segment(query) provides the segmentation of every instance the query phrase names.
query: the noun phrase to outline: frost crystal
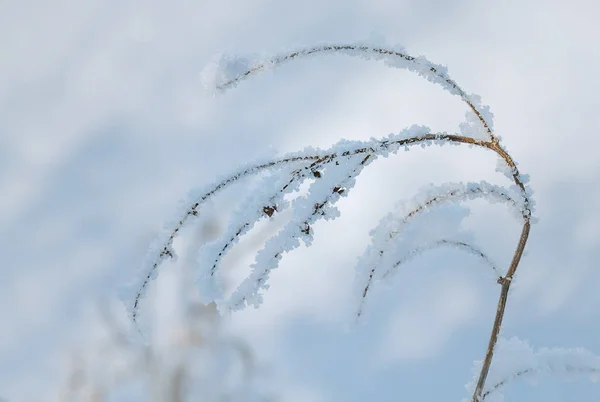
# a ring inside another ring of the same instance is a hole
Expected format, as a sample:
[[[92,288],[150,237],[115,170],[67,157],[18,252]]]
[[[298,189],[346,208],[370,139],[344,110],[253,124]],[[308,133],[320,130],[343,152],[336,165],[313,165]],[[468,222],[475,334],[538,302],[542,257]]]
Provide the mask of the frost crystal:
[[[250,276],[243,281],[225,304],[229,309],[236,310],[248,305],[258,306],[262,301],[262,296],[258,293],[262,289],[266,289],[270,271],[277,267],[283,254],[291,251],[300,245],[300,239],[307,245],[311,245],[313,233],[311,226],[319,219],[333,219],[339,215],[333,204],[354,185],[354,177],[359,174],[366,162],[366,157],[362,155],[355,155],[343,159],[340,164],[328,164],[316,180],[312,183],[306,196],[299,197],[292,201],[293,216],[286,226],[275,236],[268,240],[264,248],[257,253]],[[221,310],[224,305],[220,305]],[[340,192],[343,187],[344,191]]]
[[[252,69],[257,64],[248,59],[224,54],[216,56],[209,64],[208,63],[200,74],[200,79],[203,87],[207,92],[212,93],[216,90],[222,88],[239,76]]]

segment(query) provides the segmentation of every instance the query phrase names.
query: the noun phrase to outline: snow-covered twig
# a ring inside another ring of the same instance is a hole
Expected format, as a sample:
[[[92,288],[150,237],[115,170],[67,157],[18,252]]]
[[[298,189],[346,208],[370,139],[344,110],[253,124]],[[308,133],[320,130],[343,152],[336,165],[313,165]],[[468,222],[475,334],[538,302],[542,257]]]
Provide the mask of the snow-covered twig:
[[[501,171],[514,182],[510,188],[503,188],[485,183],[455,184],[438,189],[438,193],[419,199],[417,205],[401,220],[395,219],[397,228],[385,234],[389,237],[378,244],[386,244],[382,252],[373,247],[368,249],[366,261],[375,256],[372,260],[379,264],[382,258],[392,259],[399,256],[390,267],[394,269],[409,257],[434,247],[453,245],[473,253],[488,262],[486,254],[465,241],[445,238],[414,245],[404,254],[398,254],[397,229],[432,206],[449,201],[455,203],[470,198],[481,198],[508,203],[516,212],[524,225],[510,265],[503,276],[497,275],[501,290],[495,318],[486,352],[473,394],[473,402],[481,402],[488,373],[490,368],[508,297],[508,292],[528,240],[534,204],[531,190],[527,185],[527,176],[521,175],[516,163],[493,133],[493,115],[477,95],[469,95],[449,77],[445,67],[432,63],[423,57],[413,57],[399,47],[362,44],[331,44],[299,49],[265,60],[250,61],[239,58],[225,57],[208,67],[203,74],[206,82],[218,91],[234,87],[240,82],[256,73],[297,59],[335,53],[382,61],[389,67],[407,69],[442,87],[451,94],[459,96],[468,106],[467,121],[460,125],[460,134],[432,133],[427,127],[414,126],[383,139],[366,141],[342,141],[326,150],[309,148],[301,152],[249,165],[205,188],[191,197],[185,208],[152,250],[136,279],[128,304],[132,320],[137,324],[139,305],[150,281],[157,275],[159,267],[165,259],[174,258],[173,241],[189,218],[199,216],[201,206],[215,194],[244,177],[266,173],[263,190],[249,196],[245,205],[233,215],[233,220],[222,238],[204,248],[201,254],[199,284],[205,301],[215,301],[232,310],[249,304],[258,305],[261,300],[260,289],[266,289],[269,272],[277,266],[284,253],[296,248],[302,239],[309,246],[312,240],[312,224],[319,218],[334,219],[337,215],[334,204],[340,196],[346,195],[365,165],[379,157],[387,157],[413,145],[467,144],[494,152],[502,162]],[[243,234],[250,230],[253,224],[262,218],[269,217],[286,208],[293,209],[293,218],[277,235],[267,241],[265,248],[258,252],[250,274],[226,301],[223,297],[218,280],[218,269],[221,260]],[[288,203],[283,198],[308,177],[310,172],[316,177],[307,194]],[[377,265],[373,265],[363,295],[364,300]],[[363,276],[369,270],[359,269]]]
[[[380,276],[382,280],[388,280],[397,270],[399,266],[406,263],[420,255],[428,251],[442,247],[449,247],[464,251],[477,257],[483,261],[492,271],[497,279],[501,279],[502,275],[499,269],[481,249],[464,241],[448,239],[442,239],[431,241],[420,246],[413,248],[407,252]],[[374,265],[369,272],[366,285],[364,287],[356,314],[358,319],[363,315],[365,302],[368,294],[372,286],[375,275],[376,269],[382,267],[379,265]]]

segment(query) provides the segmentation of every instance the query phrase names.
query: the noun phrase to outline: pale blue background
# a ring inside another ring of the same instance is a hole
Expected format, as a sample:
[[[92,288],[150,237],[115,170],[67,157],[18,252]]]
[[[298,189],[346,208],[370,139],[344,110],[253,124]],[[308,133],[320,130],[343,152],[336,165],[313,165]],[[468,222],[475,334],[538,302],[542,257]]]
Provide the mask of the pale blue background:
[[[0,270],[0,395],[13,402],[55,400],[70,352],[93,336],[92,313],[98,301],[111,302],[118,286],[141,261],[151,239],[190,187],[200,185],[273,147],[285,153],[308,145],[329,146],[340,138],[359,139],[383,136],[414,123],[455,132],[465,110],[459,100],[411,74],[339,56],[300,62],[259,77],[216,99],[203,95],[199,72],[218,52],[270,54],[301,45],[362,40],[383,34],[387,41],[448,67],[452,77],[469,92],[479,93],[495,114],[495,129],[524,172],[531,175],[540,221],[534,227],[509,305],[503,335],[522,337],[536,346],[581,346],[600,353],[598,262],[600,254],[600,175],[597,98],[600,89],[597,17],[600,6],[592,0],[556,1],[301,1],[149,1],[0,1]],[[467,395],[463,385],[471,379],[471,364],[484,352],[498,291],[477,260],[453,251],[436,251],[406,266],[406,273],[387,290],[379,288],[365,325],[352,332],[346,331],[354,261],[368,240],[368,232],[395,201],[411,197],[422,183],[480,179],[508,183],[494,171],[496,159],[487,152],[444,148],[412,151],[372,165],[363,173],[349,198],[340,203],[341,220],[316,226],[315,246],[290,254],[273,277],[263,308],[234,315],[232,327],[245,335],[291,401],[458,401]],[[470,225],[479,236],[479,243],[501,266],[507,266],[520,229],[503,208],[476,202]],[[545,380],[536,387],[518,381],[506,390],[507,401],[550,401],[597,400],[600,389],[592,383]]]

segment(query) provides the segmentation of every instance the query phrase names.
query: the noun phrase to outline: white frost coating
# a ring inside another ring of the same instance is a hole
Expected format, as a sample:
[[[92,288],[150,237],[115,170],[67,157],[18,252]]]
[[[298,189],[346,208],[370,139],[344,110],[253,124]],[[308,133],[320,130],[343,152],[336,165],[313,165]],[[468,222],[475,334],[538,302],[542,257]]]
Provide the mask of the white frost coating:
[[[388,270],[381,276],[384,280],[395,273],[398,270],[399,266],[407,262],[421,254],[433,249],[443,247],[451,247],[465,252],[481,259],[486,263],[494,274],[494,278],[497,279],[501,277],[501,273],[496,264],[477,247],[471,243],[464,240],[453,238],[449,239],[443,238],[444,239],[430,240],[423,244],[416,247],[400,259]],[[471,233],[465,233],[465,234],[472,238]]]
[[[512,168],[508,165],[504,159],[498,157],[497,163],[495,171],[501,173],[512,181],[514,180],[514,177],[517,172],[516,167]],[[522,184],[527,185],[530,181],[530,176],[527,174],[518,173],[517,177]],[[526,187],[526,192],[530,197],[534,192],[527,186]],[[516,162],[515,165],[519,165]]]
[[[312,241],[312,230],[311,225],[319,219],[334,219],[339,216],[339,212],[333,205],[342,196],[346,195],[355,182],[355,178],[372,157],[365,161],[365,154],[339,158],[339,164],[330,163],[320,172],[320,176],[312,183],[306,196],[296,198],[292,203],[293,216],[283,229],[276,235],[267,241],[264,248],[257,253],[251,273],[232,294],[229,300],[219,303],[219,310],[238,310],[248,305],[259,306],[262,302],[261,289],[268,289],[267,281],[271,270],[277,268],[282,255],[300,246],[300,238],[308,246]],[[339,147],[347,146],[347,142],[342,142]]]
[[[372,161],[376,155],[386,157],[391,153],[418,143],[424,146],[447,144],[449,140],[443,139],[444,133],[435,135],[433,139],[409,144],[399,145],[401,141],[412,138],[420,138],[427,134],[431,135],[429,128],[414,125],[396,134],[390,134],[386,139],[372,139],[368,141],[341,141],[329,149],[323,150],[309,147],[302,151],[285,155],[279,158],[270,159],[264,158],[251,164],[247,164],[239,169],[234,174],[223,176],[212,184],[192,192],[178,213],[177,218],[167,226],[171,229],[162,234],[149,252],[145,262],[135,276],[131,286],[121,293],[132,319],[136,321],[139,302],[146,292],[148,284],[156,277],[157,271],[165,256],[176,255],[171,247],[172,241],[187,223],[200,214],[200,209],[204,203],[212,198],[215,194],[241,179],[264,171],[281,169],[284,165],[304,166],[304,169],[317,163],[325,165],[343,162],[344,158],[355,157],[359,159],[369,154],[373,155],[368,162]],[[448,201],[464,198],[475,198],[483,196],[492,201],[496,200],[513,204],[516,216],[520,216],[524,206],[523,193],[514,185],[509,192],[502,188],[482,182],[463,188],[455,184],[448,184],[448,188],[454,186],[455,193],[446,197]],[[219,294],[212,291],[218,288],[207,287],[205,291],[207,300],[211,295],[215,297]],[[334,210],[328,212],[329,206],[324,204],[322,211],[333,218]],[[423,194],[419,194],[412,202],[424,202]],[[527,186],[526,193],[531,195],[531,189]],[[205,286],[206,282],[201,279],[201,285]],[[529,207],[534,207],[531,199]],[[168,253],[163,253],[165,246]],[[310,236],[304,239],[310,241]],[[517,195],[510,195],[511,191]]]
[[[469,101],[480,114],[481,116],[487,124],[490,130],[493,130],[493,114],[490,109],[490,106],[483,104],[482,100],[480,95],[474,94],[465,95],[465,99]],[[471,109],[472,116],[476,118],[474,113]],[[469,117],[467,117],[467,121],[469,121]],[[489,135],[488,135],[486,139],[489,139]],[[479,122],[478,118],[476,122]],[[496,137],[499,139],[501,137]]]
[[[208,303],[212,301],[222,300],[222,286],[219,280],[220,276],[218,272],[221,261],[242,236],[251,230],[257,221],[285,208],[287,203],[284,199],[285,195],[295,191],[311,172],[309,168],[297,170],[295,166],[287,166],[280,169],[267,173],[247,192],[247,196],[239,203],[239,207],[233,213],[227,228],[221,238],[202,246],[199,251],[198,258],[199,273],[197,283],[202,301]],[[265,212],[265,208],[274,208],[269,210]],[[297,178],[291,182],[292,177]]]
[[[200,74],[200,78],[202,86],[207,93],[214,94],[216,90],[226,83],[256,66],[256,61],[253,61],[247,58],[224,54],[220,54],[213,58],[211,62],[204,67]]]
[[[158,267],[163,261],[171,258],[176,259],[176,255],[172,247],[172,242],[169,231],[165,230],[159,233],[151,244],[145,258],[132,277],[129,282],[119,287],[118,292],[118,297],[124,304],[128,315],[137,322],[137,318],[139,307],[135,302],[145,296],[150,282],[154,280],[158,275]],[[163,253],[162,254],[165,244],[170,252],[172,257]]]
[[[151,248],[144,262],[136,272],[129,286],[125,286],[120,293],[134,322],[136,321],[140,300],[144,297],[150,282],[157,276],[159,268],[165,256],[169,258],[168,254],[160,255],[166,245],[170,255],[176,256],[171,246],[174,239],[185,225],[202,214],[200,210],[205,202],[209,201],[215,194],[242,179],[267,170],[277,170],[286,165],[302,166],[306,167],[316,163],[331,164],[344,158],[354,155],[358,158],[363,157],[368,153],[386,157],[402,148],[406,149],[409,145],[401,146],[396,142],[411,138],[417,138],[430,133],[429,127],[414,125],[395,134],[391,134],[383,140],[373,138],[368,141],[350,141],[342,140],[329,149],[324,150],[316,148],[308,147],[299,152],[290,153],[278,158],[270,157],[264,157],[252,163],[245,164],[232,174],[219,176],[212,184],[190,191],[185,201],[181,203],[175,217]],[[421,142],[427,145],[443,145],[449,141],[440,138]],[[373,161],[374,155],[368,162]],[[324,206],[325,211],[330,207]]]
[[[515,169],[510,167],[503,158],[499,157],[497,159],[497,164],[495,170],[496,172],[500,173],[512,181],[513,180],[513,176],[515,172]]]
[[[514,337],[510,339],[500,338],[495,348],[494,359],[489,372],[483,394],[486,402],[502,402],[504,398],[499,390],[516,379],[524,379],[534,384],[541,379],[548,376],[556,376],[568,380],[583,376],[594,382],[600,381],[600,356],[582,348],[541,348],[536,351],[528,343]],[[466,387],[469,393],[473,392],[483,362],[479,361],[474,363],[473,371],[474,375],[473,379]]]
[[[460,242],[469,243],[473,242],[473,236],[462,228],[462,220],[470,214],[469,209],[463,206],[454,204],[444,205],[438,208],[428,208],[421,213],[410,219],[404,219],[412,209],[408,203],[399,203],[393,212],[387,214],[371,232],[371,242],[361,257],[359,257],[355,268],[354,294],[357,299],[357,310],[354,316],[359,317],[363,315],[366,299],[372,290],[372,286],[383,279],[392,276],[400,262],[405,262],[414,256],[415,250],[426,248],[436,239],[452,239]]]
[[[408,260],[417,249],[428,248],[430,243],[445,238],[470,244],[472,240],[469,234],[459,231],[462,220],[468,213],[468,209],[461,208],[456,203],[479,198],[484,198],[492,203],[506,203],[514,217],[522,221],[525,211],[525,201],[520,190],[514,191],[482,181],[477,183],[448,183],[438,186],[425,187],[411,200],[397,204],[396,208],[382,219],[376,228],[371,231],[372,241],[356,265],[355,292],[360,298],[358,302],[358,316],[362,314],[367,289],[375,282],[391,275],[398,262]],[[440,214],[430,207],[452,204]]]
[[[379,45],[363,43],[349,44],[324,44],[308,48],[292,50],[269,59],[258,59],[250,60],[240,57],[222,56],[209,65],[202,73],[203,83],[214,90],[225,90],[231,87],[235,87],[241,81],[256,72],[267,70],[277,65],[299,58],[305,58],[320,55],[324,53],[339,53],[361,58],[367,60],[376,60],[381,61],[388,67],[403,69],[416,73],[430,82],[438,84],[451,94],[460,96],[465,102],[475,106],[487,126],[491,131],[493,127],[493,115],[490,111],[489,106],[482,104],[480,96],[467,94],[449,77],[446,66],[434,64],[422,56],[414,57],[407,54],[402,46],[386,44],[382,41]],[[478,120],[484,130],[487,131],[482,123]]]
[[[507,188],[491,184],[485,181],[461,183],[450,182],[440,185],[431,185],[423,188],[410,200],[400,204],[399,208],[404,209],[407,214],[413,211],[422,209],[431,205],[442,203],[466,201],[472,199],[484,198],[492,203],[505,203],[518,213],[521,218],[524,211],[525,200],[522,195],[520,189],[516,188]]]
[[[465,231],[462,226],[463,220],[470,214],[470,210],[465,206],[453,204],[447,204],[439,208],[429,209],[415,219],[407,222],[398,219],[397,232],[393,232],[385,250],[381,260],[381,264],[375,272],[374,279],[381,279],[393,276],[397,271],[400,264],[410,259],[414,250],[423,247],[427,248],[438,239],[450,238],[463,243],[471,243],[475,240],[472,233]]]
[[[461,135],[472,138],[477,140],[488,141],[491,139],[489,133],[481,124],[480,120],[473,111],[474,110],[468,109],[465,114],[465,121],[460,123],[459,126]]]
[[[257,72],[266,70],[290,60],[328,53],[341,53],[369,60],[378,60],[390,67],[407,69],[442,87],[452,94],[460,96],[469,106],[465,122],[460,125],[462,136],[429,134],[429,129],[415,126],[382,140],[372,139],[366,142],[342,141],[329,150],[307,149],[296,154],[252,166],[222,180],[197,196],[191,207],[187,207],[181,219],[170,225],[172,229],[162,236],[145,264],[137,282],[141,289],[135,296],[131,313],[135,322],[137,305],[148,284],[157,274],[157,269],[164,258],[175,258],[172,241],[189,217],[198,215],[198,208],[214,194],[240,178],[273,169],[273,173],[267,175],[242,203],[236,212],[223,238],[203,248],[199,256],[201,267],[199,283],[204,301],[218,301],[221,312],[240,309],[248,305],[258,306],[262,300],[261,290],[266,289],[270,271],[278,266],[283,254],[296,248],[303,242],[310,247],[312,240],[312,225],[319,219],[334,219],[340,214],[333,204],[348,192],[363,167],[377,157],[396,153],[401,147],[398,142],[410,137],[419,137],[404,142],[405,149],[414,144],[422,146],[468,143],[469,147],[478,146],[487,148],[510,159],[500,146],[500,137],[492,135],[493,115],[478,95],[467,95],[448,75],[446,67],[433,64],[423,57],[413,57],[406,54],[403,48],[386,45],[380,46],[359,43],[354,45],[323,45],[284,54],[266,62],[226,56],[214,61],[201,74],[204,86],[222,90],[236,86],[240,81]],[[472,235],[461,230],[461,223],[469,210],[461,206],[444,204],[479,198],[508,204],[516,217],[525,220],[525,230],[533,207],[530,186],[520,187],[529,179],[514,169],[499,165],[498,170],[517,183],[508,189],[486,183],[451,183],[423,191],[414,199],[383,219],[372,232],[373,242],[359,261],[357,268],[357,283],[364,285],[364,294],[373,281],[381,280],[397,271],[398,266],[424,251],[442,245],[453,245],[479,256],[495,267],[483,253],[471,245]],[[222,257],[256,221],[286,207],[283,196],[303,180],[308,171],[303,171],[294,185],[279,192],[297,172],[287,168],[290,163],[318,166],[316,178],[307,195],[291,202],[292,219],[278,234],[267,241],[264,249],[258,252],[250,274],[226,301],[223,297],[216,274]],[[519,371],[516,377],[535,372],[533,368]],[[527,236],[522,235],[520,247],[524,245]],[[440,204],[441,208],[428,208]]]
[[[411,138],[420,138],[432,132],[428,126],[413,125],[397,133],[392,133],[382,140],[371,138],[370,142],[365,144],[372,147],[378,147],[382,150],[378,152],[379,156],[386,158],[391,154],[389,153],[395,154],[402,148],[407,149],[409,146],[402,146],[397,142]],[[423,141],[422,144],[426,144],[427,146],[435,144],[440,146],[448,141],[440,139],[435,140],[427,141]]]
[[[289,164],[299,166],[313,162],[319,157],[306,153],[299,152],[286,155],[287,161],[274,165],[272,156],[268,155],[251,163],[244,164],[235,172],[227,176],[223,175],[209,185],[199,188],[190,190],[185,200],[179,202],[179,206],[173,218],[165,224],[165,229],[159,233],[149,249],[144,260],[138,269],[133,274],[131,280],[119,289],[119,297],[124,303],[128,313],[132,320],[137,323],[140,301],[145,297],[149,283],[157,277],[160,266],[165,259],[176,258],[176,254],[172,247],[173,240],[184,227],[191,221],[201,215],[199,209],[217,193],[245,177],[251,176],[267,169],[279,169],[282,165]],[[324,152],[310,147],[309,151],[314,151],[318,154]],[[164,253],[165,248],[168,253]]]
[[[177,256],[172,247],[174,237],[172,236],[173,228],[178,225],[173,224],[171,225],[165,224],[165,228],[159,233],[151,244],[144,260],[133,276],[130,281],[119,289],[119,298],[124,302],[129,316],[136,320],[139,308],[138,303],[146,294],[150,282],[154,280],[158,275],[160,265],[166,260],[171,259],[176,260]],[[180,210],[176,216],[184,216]],[[180,201],[180,206],[185,204]],[[165,248],[169,253],[164,253]]]

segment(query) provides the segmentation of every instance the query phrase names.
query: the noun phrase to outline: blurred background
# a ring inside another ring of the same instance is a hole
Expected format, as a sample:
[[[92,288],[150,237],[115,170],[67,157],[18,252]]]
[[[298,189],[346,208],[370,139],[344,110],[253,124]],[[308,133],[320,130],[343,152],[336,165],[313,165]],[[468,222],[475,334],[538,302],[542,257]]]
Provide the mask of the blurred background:
[[[599,323],[600,191],[598,80],[593,77],[600,67],[598,3],[591,0],[557,1],[312,1],[149,1],[1,0],[0,5],[0,248],[0,396],[11,402],[56,400],[72,369],[72,354],[96,348],[108,325],[99,310],[124,322],[124,311],[116,296],[118,287],[131,278],[154,238],[191,188],[205,185],[248,161],[309,146],[327,147],[341,139],[381,137],[417,123],[438,131],[456,132],[467,108],[458,99],[413,74],[345,56],[330,56],[295,62],[256,77],[217,97],[206,95],[200,79],[201,70],[219,54],[268,55],[318,43],[369,41],[403,45],[407,51],[448,67],[450,75],[469,93],[479,94],[495,115],[495,130],[524,173],[530,174],[540,222],[534,225],[509,303],[502,336],[525,339],[535,346],[583,347],[600,353]],[[354,264],[369,241],[369,232],[397,201],[410,198],[425,184],[464,180],[511,184],[495,170],[497,158],[489,152],[461,147],[415,149],[371,164],[360,176],[351,194],[339,202],[340,219],[316,224],[314,245],[286,255],[273,275],[261,309],[250,308],[221,320],[227,331],[249,347],[269,379],[272,394],[285,401],[456,400],[469,396],[464,386],[472,378],[471,365],[484,356],[499,290],[479,260],[451,249],[438,250],[411,261],[388,287],[376,286],[364,324],[348,332],[348,312],[352,310]],[[245,184],[240,183],[204,209],[209,222],[189,230],[178,245],[182,257],[178,264],[166,264],[142,307],[155,327],[169,335],[186,314],[179,301],[193,291],[190,275],[201,236],[210,238],[221,231]],[[476,234],[477,244],[502,267],[507,267],[521,229],[503,206],[474,202],[467,226]],[[506,389],[507,400],[569,401],[600,397],[598,386],[585,381],[565,382],[548,379],[535,386],[517,381]],[[271,229],[255,230],[228,262],[241,276]]]

